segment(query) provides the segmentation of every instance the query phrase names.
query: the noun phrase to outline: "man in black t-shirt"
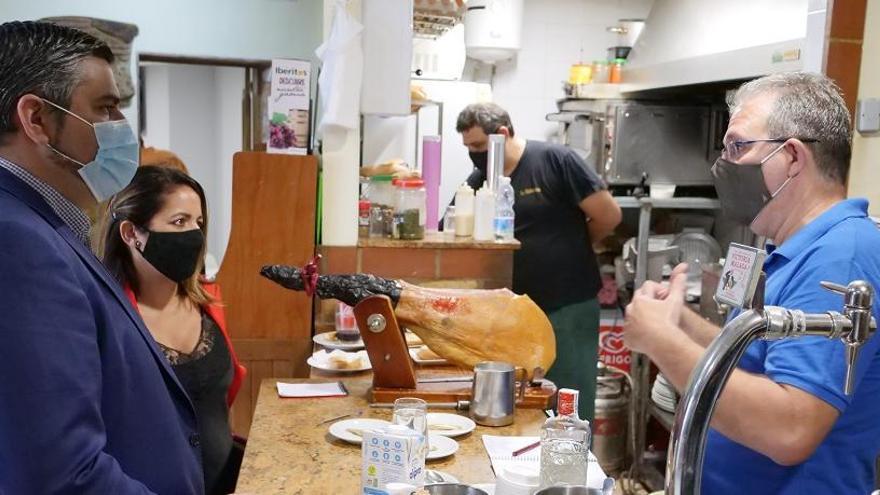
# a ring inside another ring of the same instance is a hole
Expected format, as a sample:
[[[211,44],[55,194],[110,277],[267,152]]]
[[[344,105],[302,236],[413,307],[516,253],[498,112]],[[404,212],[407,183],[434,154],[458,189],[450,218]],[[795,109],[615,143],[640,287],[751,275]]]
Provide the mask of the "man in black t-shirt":
[[[506,135],[503,175],[509,176],[515,192],[515,236],[521,243],[521,249],[514,253],[513,292],[530,296],[547,314],[554,328],[557,344],[557,358],[547,376],[559,386],[580,390],[579,415],[592,421],[595,395],[599,316],[599,307],[596,296],[601,285],[598,267],[591,245],[610,234],[621,220],[621,211],[598,175],[585,164],[575,152],[564,146],[516,138],[508,113],[496,104],[471,104],[458,115],[457,128],[476,168],[466,181],[474,189],[481,187],[486,175],[489,134]]]

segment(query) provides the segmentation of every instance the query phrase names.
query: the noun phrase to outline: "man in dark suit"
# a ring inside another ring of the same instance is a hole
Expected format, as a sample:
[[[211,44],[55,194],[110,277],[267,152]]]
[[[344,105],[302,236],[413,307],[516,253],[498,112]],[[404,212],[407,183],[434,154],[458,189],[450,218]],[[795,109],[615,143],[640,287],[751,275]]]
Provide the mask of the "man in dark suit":
[[[137,141],[118,108],[119,94],[111,72],[112,53],[105,44],[80,31],[44,23],[13,22],[0,25],[0,494],[195,494],[204,492],[195,417],[191,403],[151,337],[118,285],[88,248],[89,219],[83,212],[118,191],[132,178],[137,161]]]

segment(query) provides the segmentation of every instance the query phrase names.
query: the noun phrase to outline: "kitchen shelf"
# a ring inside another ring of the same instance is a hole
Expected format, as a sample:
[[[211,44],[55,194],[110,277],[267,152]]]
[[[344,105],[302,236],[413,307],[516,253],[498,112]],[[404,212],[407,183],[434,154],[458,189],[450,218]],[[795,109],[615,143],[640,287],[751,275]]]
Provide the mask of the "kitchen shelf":
[[[675,415],[659,408],[654,402],[649,404],[648,410],[649,414],[657,420],[663,427],[671,432],[674,424]]]
[[[633,381],[633,389],[630,416],[634,426],[632,477],[647,480],[650,470],[644,462],[648,416],[653,416],[670,430],[673,423],[672,415],[658,409],[650,398],[651,387],[649,381],[650,361],[646,355],[632,352],[631,374]],[[614,197],[620,208],[639,209],[639,224],[636,244],[638,253],[636,265],[634,287],[640,287],[647,279],[647,259],[652,209],[675,209],[714,210],[720,208],[720,201],[712,198],[687,197],[675,198],[627,197]]]
[[[415,0],[413,7],[413,32],[416,37],[436,39],[446,33],[462,20],[466,8],[464,0]]]
[[[632,85],[624,83],[590,83],[578,85],[575,89],[575,94],[566,97],[566,99],[576,100],[581,99],[618,99],[625,98],[628,94],[636,88]]]
[[[656,198],[644,197],[640,198],[628,196],[613,197],[621,208],[638,208],[644,205],[649,205],[654,208],[689,209],[720,209],[720,200],[711,198],[686,197],[676,198]]]

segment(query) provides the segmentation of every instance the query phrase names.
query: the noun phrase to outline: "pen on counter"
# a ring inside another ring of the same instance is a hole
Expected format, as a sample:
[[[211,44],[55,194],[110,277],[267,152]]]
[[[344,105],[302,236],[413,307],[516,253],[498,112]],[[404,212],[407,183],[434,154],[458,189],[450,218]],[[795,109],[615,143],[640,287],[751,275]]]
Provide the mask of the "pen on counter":
[[[537,447],[540,446],[541,441],[537,441],[533,443],[521,448],[517,450],[512,453],[512,457],[516,457],[525,453],[532,450]]]

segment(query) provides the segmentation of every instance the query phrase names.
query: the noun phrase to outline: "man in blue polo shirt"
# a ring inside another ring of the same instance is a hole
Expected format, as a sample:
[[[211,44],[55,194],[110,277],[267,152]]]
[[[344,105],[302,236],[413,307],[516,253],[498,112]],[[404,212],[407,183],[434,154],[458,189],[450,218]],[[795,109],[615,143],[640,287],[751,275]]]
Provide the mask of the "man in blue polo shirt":
[[[725,150],[712,169],[724,213],[746,225],[757,234],[772,240],[764,266],[767,276],[765,303],[809,312],[842,311],[843,297],[820,288],[819,282],[825,280],[844,284],[860,278],[880,288],[880,231],[867,217],[867,200],[845,198],[851,146],[850,116],[835,84],[820,74],[797,72],[768,76],[742,85],[731,102],[731,121],[724,140]],[[866,495],[874,488],[874,463],[880,448],[880,338],[874,337],[863,347],[857,365],[856,389],[851,397],[843,393],[845,371],[844,346],[840,341],[816,336],[806,338],[756,342],[750,346],[719,398],[707,444],[702,494],[800,494]],[[682,391],[692,370],[719,329],[683,307],[685,276],[677,269],[668,291],[651,282],[639,289],[627,311],[625,338],[629,347],[650,357],[678,390]],[[877,304],[872,312],[880,320]]]

